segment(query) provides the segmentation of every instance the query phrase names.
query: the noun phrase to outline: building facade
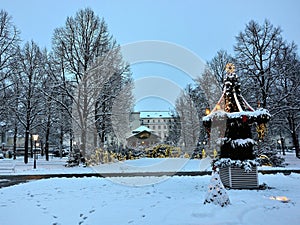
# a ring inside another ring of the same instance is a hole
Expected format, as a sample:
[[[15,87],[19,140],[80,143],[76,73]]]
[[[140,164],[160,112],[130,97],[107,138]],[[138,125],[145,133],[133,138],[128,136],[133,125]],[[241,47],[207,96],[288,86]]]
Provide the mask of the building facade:
[[[173,115],[168,111],[142,111],[140,112],[135,112],[131,113],[131,121],[130,119],[131,126],[131,130],[133,130],[139,127],[140,126],[144,126],[152,130],[154,134],[155,134],[160,137],[161,142],[165,142],[168,136],[168,131],[169,131],[168,127],[170,122],[173,121]]]

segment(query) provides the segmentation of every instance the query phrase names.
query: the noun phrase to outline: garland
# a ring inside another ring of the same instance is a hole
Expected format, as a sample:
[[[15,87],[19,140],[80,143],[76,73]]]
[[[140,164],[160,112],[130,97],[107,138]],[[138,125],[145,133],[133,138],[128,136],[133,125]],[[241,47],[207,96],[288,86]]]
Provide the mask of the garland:
[[[218,160],[214,162],[213,161],[213,166],[216,167],[221,168],[228,167],[233,166],[231,167],[236,167],[241,168],[245,170],[245,172],[249,172],[252,171],[252,167],[261,165],[260,164],[259,159],[249,160],[243,160],[245,161],[237,160],[233,160],[229,158],[222,158]]]

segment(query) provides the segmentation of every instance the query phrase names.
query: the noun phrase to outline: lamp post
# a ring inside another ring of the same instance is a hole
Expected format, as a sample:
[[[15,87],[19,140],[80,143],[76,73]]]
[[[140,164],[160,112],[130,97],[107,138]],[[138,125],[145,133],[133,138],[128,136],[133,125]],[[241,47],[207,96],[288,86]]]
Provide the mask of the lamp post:
[[[37,142],[39,135],[37,134],[35,135],[33,135],[33,139],[35,144],[34,155],[34,164],[33,169],[36,169],[36,152],[37,148],[36,150]]]
[[[285,144],[284,137],[281,137],[281,144],[283,155],[286,155],[285,150]]]
[[[278,141],[277,139],[278,146],[280,150],[280,154],[282,154],[281,141],[281,139],[279,139]]]

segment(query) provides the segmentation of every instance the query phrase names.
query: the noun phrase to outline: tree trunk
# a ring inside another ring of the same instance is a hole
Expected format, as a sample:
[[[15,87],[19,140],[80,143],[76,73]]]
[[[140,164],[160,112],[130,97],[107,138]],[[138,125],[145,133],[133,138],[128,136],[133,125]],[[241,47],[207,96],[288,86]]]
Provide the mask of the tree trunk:
[[[16,159],[17,149],[16,150],[17,146],[16,147],[17,143],[17,138],[18,128],[16,123],[14,129],[13,144],[13,151],[14,159],[13,157],[14,161]]]
[[[24,150],[24,163],[27,164],[28,162],[28,156],[29,150],[28,152],[29,140],[29,129],[28,131],[26,127],[25,137]]]
[[[295,148],[295,153],[297,158],[300,158],[300,154],[299,143],[298,137],[296,129],[295,119],[294,118],[294,114],[290,113],[289,114],[287,118],[289,123],[289,127],[291,131],[291,133],[293,144]]]
[[[300,149],[299,148],[299,143],[297,134],[294,130],[292,133],[293,146],[294,144],[296,156],[298,158],[300,158],[300,153],[299,155],[300,151],[299,153]]]
[[[51,121],[50,112],[48,115],[47,122],[46,133],[45,148],[46,161],[49,161],[49,141],[50,129]]]

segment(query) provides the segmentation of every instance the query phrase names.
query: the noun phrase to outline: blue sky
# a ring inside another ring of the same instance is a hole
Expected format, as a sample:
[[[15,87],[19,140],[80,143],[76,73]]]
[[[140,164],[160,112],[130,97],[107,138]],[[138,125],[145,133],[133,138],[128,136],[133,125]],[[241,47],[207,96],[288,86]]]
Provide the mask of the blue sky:
[[[204,61],[209,60],[214,56],[218,50],[223,49],[233,54],[233,46],[235,42],[235,36],[244,29],[246,24],[252,19],[261,23],[266,19],[270,20],[273,25],[281,27],[283,31],[282,36],[289,42],[294,41],[299,47],[300,43],[300,1],[296,0],[216,0],[142,0],[1,0],[0,8],[5,9],[13,18],[13,22],[21,30],[21,36],[24,41],[34,40],[42,47],[51,48],[51,40],[54,29],[64,25],[67,16],[73,16],[80,8],[91,7],[99,16],[104,18],[108,25],[109,30],[119,44],[124,45],[129,43],[147,40],[155,40],[173,43],[188,49]],[[189,75],[171,66],[146,62],[132,65],[134,79],[141,79],[148,76],[162,77],[178,84],[181,89],[192,80]],[[150,97],[145,96],[145,100],[139,101],[136,110],[165,109],[174,103],[163,104],[159,103],[149,103]],[[161,97],[156,96],[156,100]]]

